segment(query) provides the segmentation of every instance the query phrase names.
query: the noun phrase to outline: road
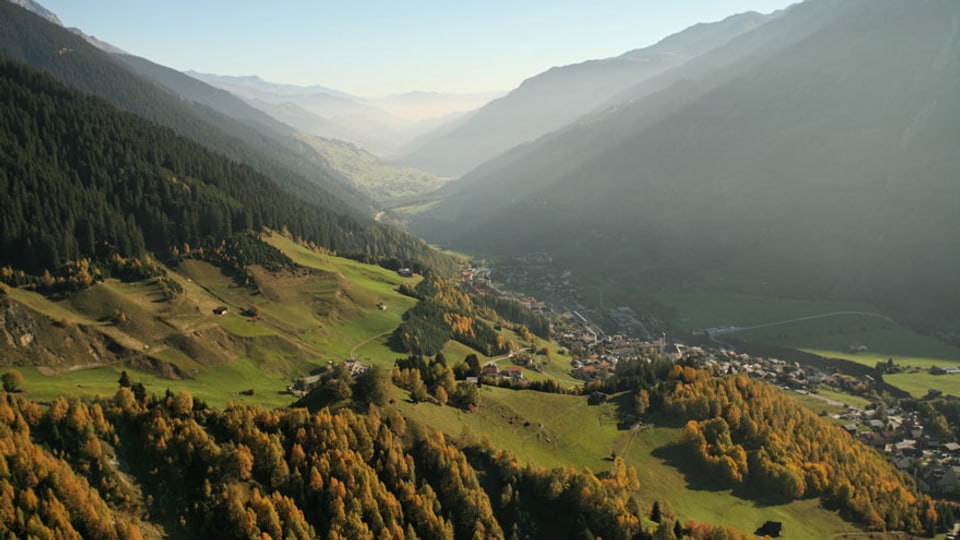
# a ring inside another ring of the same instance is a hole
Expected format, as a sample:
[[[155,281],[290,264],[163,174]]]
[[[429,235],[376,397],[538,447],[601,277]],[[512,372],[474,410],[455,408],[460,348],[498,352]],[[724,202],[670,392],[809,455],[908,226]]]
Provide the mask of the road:
[[[862,412],[863,410],[843,402],[836,400],[811,392],[806,394],[808,396],[822,401],[830,405],[840,407],[848,408],[854,411]]]
[[[356,358],[356,353],[358,349],[364,346],[370,342],[374,340],[391,334],[394,330],[391,330],[375,335],[361,342],[352,348],[350,354],[350,358]]]
[[[848,316],[852,315],[874,317],[893,323],[894,321],[888,317],[882,314],[873,312],[847,311],[837,311],[828,313],[802,317],[745,327],[731,327],[717,328],[714,332],[706,331],[712,335],[720,335],[770,327],[824,318],[839,316]]]

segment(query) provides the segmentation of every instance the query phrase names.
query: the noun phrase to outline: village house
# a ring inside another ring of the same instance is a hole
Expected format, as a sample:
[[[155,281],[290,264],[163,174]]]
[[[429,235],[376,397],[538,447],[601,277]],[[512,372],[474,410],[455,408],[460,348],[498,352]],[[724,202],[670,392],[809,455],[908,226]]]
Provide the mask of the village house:
[[[369,368],[363,365],[359,360],[354,359],[344,360],[344,364],[347,368],[352,376],[356,377],[357,376],[367,372]]]
[[[499,376],[505,378],[509,378],[513,380],[519,380],[523,379],[523,375],[522,368],[515,366],[509,366],[504,369],[500,371]]]
[[[917,477],[917,483],[921,490],[929,493],[950,494],[957,493],[960,486],[960,466],[954,465],[950,466],[936,465],[930,465],[922,470]]]
[[[597,371],[594,365],[584,365],[579,368],[573,371],[573,376],[576,378],[587,381],[591,381],[597,379]]]

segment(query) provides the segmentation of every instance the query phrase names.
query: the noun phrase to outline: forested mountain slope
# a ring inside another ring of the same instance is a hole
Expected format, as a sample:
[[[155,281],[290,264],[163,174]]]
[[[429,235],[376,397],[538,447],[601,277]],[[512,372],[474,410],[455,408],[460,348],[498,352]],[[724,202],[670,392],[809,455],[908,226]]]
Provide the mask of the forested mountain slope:
[[[339,175],[327,167],[322,157],[306,145],[283,133],[283,126],[229,96],[186,76],[138,58],[109,54],[91,45],[82,37],[8,2],[0,2],[0,53],[49,73],[61,81],[84,92],[100,96],[123,109],[173,130],[220,154],[249,165],[273,179],[286,190],[325,206],[350,208],[359,215],[371,213],[371,201],[355,190]],[[205,96],[205,90],[214,91]]]
[[[506,537],[491,503],[466,455],[438,432],[408,426],[402,416],[374,408],[365,416],[346,411],[309,414],[305,409],[269,411],[256,407],[233,407],[224,411],[208,409],[185,393],[140,399],[128,388],[121,388],[115,398],[94,404],[60,398],[45,413],[35,404],[5,394],[2,404],[0,464],[6,472],[0,480],[0,499],[7,503],[0,515],[0,529],[18,536],[60,534],[69,537],[100,538],[184,537],[231,538],[502,538]],[[629,493],[637,479],[618,461],[610,478],[599,479],[589,472],[523,470],[523,477],[538,475],[541,486],[526,495],[537,500],[539,511],[549,510],[561,523],[572,537],[630,538],[641,531],[637,503]],[[539,538],[534,524],[520,522],[516,531]],[[511,467],[505,458],[497,456],[505,472]]]
[[[450,268],[450,262],[414,237],[345,212],[338,212],[287,193],[251,167],[228,160],[166,129],[119,110],[98,98],[86,96],[20,64],[6,60],[0,63],[2,145],[0,149],[0,214],[3,224],[0,241],[0,264],[38,274],[46,270],[53,272],[66,261],[87,258],[103,261],[113,253],[123,256],[142,256],[147,249],[162,257],[185,246],[216,246],[234,234],[287,227],[292,234],[339,253],[373,260],[396,257],[414,264]]]

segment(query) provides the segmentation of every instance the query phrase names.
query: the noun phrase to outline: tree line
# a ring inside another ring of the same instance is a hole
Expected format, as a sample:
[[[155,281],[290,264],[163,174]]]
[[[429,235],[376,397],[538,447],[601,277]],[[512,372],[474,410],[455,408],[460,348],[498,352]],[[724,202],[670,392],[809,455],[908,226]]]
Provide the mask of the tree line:
[[[644,525],[645,506],[636,497],[636,473],[621,461],[614,461],[609,472],[567,469],[546,470],[529,465],[521,466],[513,456],[477,445],[463,450],[442,434],[407,421],[398,411],[370,405],[364,415],[347,408],[310,413],[305,409],[266,410],[258,406],[230,405],[224,410],[212,409],[186,392],[149,396],[135,393],[129,378],[113,397],[92,402],[60,397],[45,409],[12,393],[0,398],[0,532],[11,537],[142,538],[147,531],[206,538],[542,538],[569,525],[564,538],[649,538],[653,531]]]

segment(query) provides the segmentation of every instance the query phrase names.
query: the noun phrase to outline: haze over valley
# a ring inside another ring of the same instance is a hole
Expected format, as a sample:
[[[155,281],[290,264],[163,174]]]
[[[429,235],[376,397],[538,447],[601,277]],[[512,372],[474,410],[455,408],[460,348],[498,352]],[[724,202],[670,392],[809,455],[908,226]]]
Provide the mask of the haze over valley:
[[[954,0],[764,0],[570,3],[276,3],[248,5],[10,0],[0,4],[0,536],[4,538],[674,538],[944,538],[960,526],[960,292],[960,4]]]

